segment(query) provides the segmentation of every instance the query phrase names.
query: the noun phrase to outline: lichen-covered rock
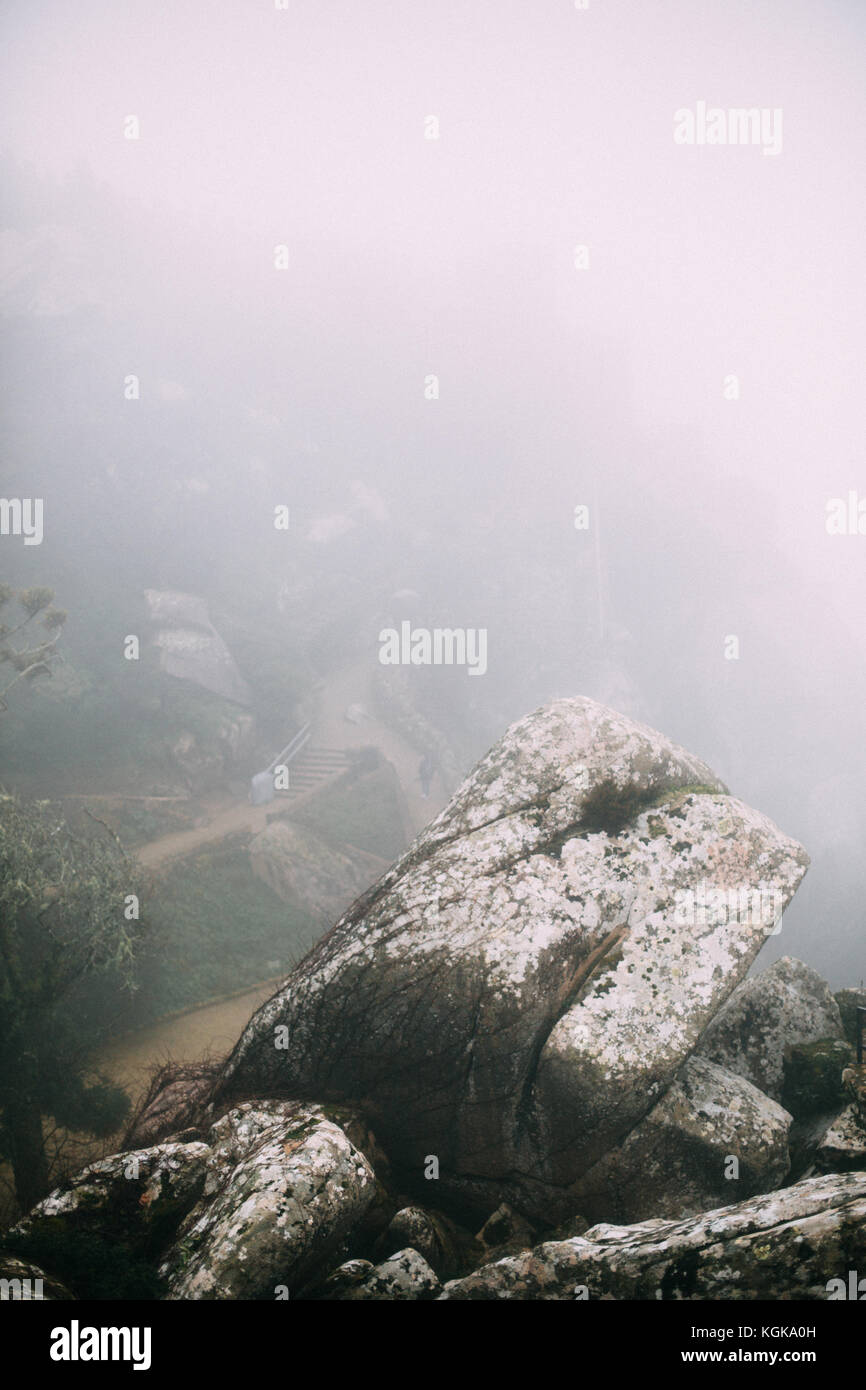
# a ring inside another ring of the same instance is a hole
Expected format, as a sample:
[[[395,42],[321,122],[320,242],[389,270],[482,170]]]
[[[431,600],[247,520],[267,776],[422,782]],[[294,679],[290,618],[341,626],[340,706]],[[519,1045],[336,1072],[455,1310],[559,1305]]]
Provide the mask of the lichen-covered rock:
[[[207,1177],[202,1198],[186,1218],[159,1271],[167,1282],[169,1299],[274,1299],[278,1287],[285,1286],[291,1296],[343,1251],[344,1242],[376,1197],[376,1179],[368,1160],[318,1107],[268,1101],[244,1104],[224,1115],[210,1130]]]
[[[195,1203],[204,1187],[209,1150],[205,1144],[198,1142],[166,1142],[156,1146],[119,1153],[89,1165],[37,1204],[12,1230],[12,1236],[27,1236],[52,1226],[79,1232],[98,1229],[108,1233],[121,1228],[126,1236],[141,1234],[180,1219]]]
[[[233,703],[248,706],[251,701],[249,687],[240,673],[228,648],[210,621],[206,602],[197,596],[173,591],[145,590],[148,615],[154,627],[153,642],[158,651],[161,670],[170,675],[193,683]]]
[[[308,1295],[317,1301],[344,1301],[352,1290],[361,1285],[374,1268],[373,1262],[365,1259],[357,1258],[345,1262],[330,1273],[320,1286]]]
[[[621,1145],[609,1151],[572,1189],[573,1204],[591,1221],[639,1222],[651,1218],[681,1218],[711,1209],[735,1195],[744,1198],[779,1186],[789,1171],[788,1137],[792,1116],[746,1080],[699,1056],[691,1057],[665,1095]]]
[[[565,1194],[572,1183],[626,1136],[657,1103],[776,924],[806,870],[807,855],[763,816],[730,796],[708,767],[660,734],[585,698],[558,701],[512,726],[398,863],[346,913],[249,1025],[226,1067],[220,1089],[223,1098],[260,1091],[362,1100],[388,1153],[407,1178],[419,1179],[431,1158],[438,1161],[440,1190],[488,1212],[503,1199],[544,1220],[564,1220],[572,1211]]]
[[[64,1301],[73,1300],[74,1296],[62,1282],[49,1275],[40,1266],[8,1254],[0,1254],[0,1301]]]
[[[782,1101],[783,1079],[783,1061],[786,1048],[825,1039],[843,1037],[842,1022],[837,1004],[827,984],[814,969],[794,957],[783,957],[761,972],[743,981],[711,1022],[700,1042],[699,1053],[744,1077],[775,1100]]]
[[[784,1077],[781,1102],[799,1119],[819,1112],[838,1110],[847,1100],[841,1074],[854,1056],[849,1042],[835,1038],[826,1038],[817,1041],[788,1047],[784,1057]]]
[[[849,1271],[866,1268],[866,1173],[854,1173],[819,1177],[681,1222],[649,1221],[633,1226],[598,1225],[581,1238],[543,1244],[517,1257],[507,1258],[445,1285],[440,1300],[560,1300],[609,1298],[628,1300],[732,1299],[811,1300],[828,1299],[833,1280],[848,1281]]]
[[[338,1292],[333,1284],[331,1297],[336,1301],[404,1301],[433,1299],[440,1293],[441,1285],[434,1271],[420,1253],[410,1247],[398,1251],[386,1260],[371,1268],[360,1281],[348,1280]],[[344,1265],[343,1271],[344,1277],[347,1269]]]
[[[866,1171],[866,1122],[860,1114],[856,1105],[851,1104],[842,1111],[825,1131],[817,1146],[814,1156],[814,1166],[819,1173],[840,1172],[855,1170]]]
[[[400,1209],[394,1216],[380,1240],[379,1247],[390,1251],[410,1247],[421,1255],[438,1275],[446,1271],[450,1274],[458,1261],[457,1248],[448,1223],[436,1215],[417,1205]]]

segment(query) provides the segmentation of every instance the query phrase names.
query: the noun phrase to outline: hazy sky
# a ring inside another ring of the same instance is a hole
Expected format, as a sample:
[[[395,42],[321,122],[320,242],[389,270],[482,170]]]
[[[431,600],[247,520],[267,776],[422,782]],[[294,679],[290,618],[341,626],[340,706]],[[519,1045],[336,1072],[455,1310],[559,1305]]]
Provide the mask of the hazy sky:
[[[12,462],[41,478],[86,466],[82,458],[54,459],[33,405],[16,406],[18,380],[72,383],[82,313],[114,380],[140,370],[157,483],[226,490],[241,509],[259,477],[271,491],[283,457],[307,449],[309,491],[291,494],[311,545],[334,545],[350,526],[372,555],[399,524],[425,559],[417,575],[409,551],[398,581],[423,590],[437,563],[477,607],[485,595],[506,594],[511,556],[536,567],[539,595],[573,542],[572,511],[598,485],[618,620],[639,642],[659,624],[658,673],[644,648],[635,673],[664,698],[667,732],[734,748],[738,720],[768,753],[753,783],[758,794],[792,752],[797,700],[815,737],[804,804],[825,761],[827,778],[863,777],[862,694],[866,536],[827,535],[827,499],[866,492],[861,375],[866,354],[863,272],[866,10],[844,0],[593,0],[582,10],[570,0],[289,0],[284,10],[265,0],[19,2],[2,6],[1,153],[24,190],[7,193],[0,243],[0,308],[10,321],[35,324],[57,351],[46,364],[36,349],[6,384]],[[675,112],[700,106],[776,111],[778,147],[676,143]],[[78,378],[68,404],[69,436],[81,451],[109,412]],[[750,692],[729,697],[721,637],[750,631],[761,665],[741,675]],[[702,712],[676,705],[675,667],[701,672],[709,702]],[[769,809],[794,834],[797,811],[787,789]],[[691,613],[708,621],[695,649],[680,636]],[[826,815],[854,815],[848,802],[824,791]],[[123,478],[123,448],[93,466]],[[423,398],[429,373],[440,377],[440,399]],[[274,269],[274,246],[286,245],[288,270]],[[459,560],[435,558],[452,540]],[[474,621],[450,610],[442,622]]]

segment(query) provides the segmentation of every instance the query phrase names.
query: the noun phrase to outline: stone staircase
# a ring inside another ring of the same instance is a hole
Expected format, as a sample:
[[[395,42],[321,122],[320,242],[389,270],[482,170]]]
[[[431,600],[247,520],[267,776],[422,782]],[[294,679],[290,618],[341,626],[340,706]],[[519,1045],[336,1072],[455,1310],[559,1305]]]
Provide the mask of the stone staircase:
[[[289,787],[287,791],[277,791],[275,797],[276,801],[295,801],[302,797],[306,797],[344,774],[351,765],[350,756],[343,750],[312,746],[308,744],[289,765]]]

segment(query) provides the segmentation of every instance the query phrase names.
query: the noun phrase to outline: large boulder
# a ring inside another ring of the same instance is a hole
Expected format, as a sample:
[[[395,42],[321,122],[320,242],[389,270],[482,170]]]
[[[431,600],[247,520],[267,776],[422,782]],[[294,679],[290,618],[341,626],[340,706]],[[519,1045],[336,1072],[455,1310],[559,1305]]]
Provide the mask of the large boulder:
[[[568,1188],[639,1124],[665,1092],[780,918],[809,864],[805,852],[762,815],[729,795],[710,769],[664,736],[586,698],[557,701],[513,725],[396,865],[347,912],[250,1023],[229,1060],[217,1091],[221,1099],[264,1093],[359,1101],[409,1187],[436,1164],[440,1190],[485,1214],[505,1199],[531,1216],[560,1221],[573,1212]]]
[[[274,1299],[283,1288],[292,1296],[338,1253],[377,1197],[376,1179],[368,1160],[318,1107],[267,1101],[243,1104],[216,1121],[209,1134],[208,1175],[202,1198],[187,1216],[160,1267],[160,1275],[168,1284],[168,1299]]]
[[[761,972],[743,981],[711,1022],[700,1042],[699,1050],[702,1055],[742,1076],[777,1101],[782,1101],[785,1051],[792,1046],[843,1037],[843,1027],[838,1005],[828,985],[814,969],[794,957],[783,957]]]
[[[131,1149],[95,1162],[54,1190],[2,1237],[5,1252],[52,1273],[51,1287],[59,1281],[71,1292],[51,1293],[50,1297],[74,1297],[84,1300],[157,1298],[162,1291],[156,1272],[157,1259],[186,1213],[195,1205],[205,1187],[209,1149],[199,1141],[181,1142],[178,1138],[147,1148]]]
[[[97,1230],[110,1231],[123,1227],[125,1235],[136,1229],[142,1233],[159,1228],[164,1222],[177,1219],[193,1206],[204,1187],[208,1149],[204,1143],[168,1141],[149,1148],[133,1149],[113,1155],[89,1165],[55,1189],[12,1228],[12,1237],[28,1237],[52,1229],[78,1235]]]
[[[600,1298],[666,1300],[697,1299],[821,1300],[840,1296],[839,1289],[850,1284],[850,1272],[866,1268],[866,1173],[851,1173],[810,1179],[788,1188],[715,1210],[687,1222],[652,1220],[633,1226],[597,1225],[580,1238],[547,1243],[482,1268],[445,1286],[440,1300],[564,1300]]]
[[[235,704],[250,705],[251,699],[249,687],[238,669],[230,651],[210,620],[206,603],[198,596],[179,592],[147,589],[144,594],[149,618],[153,626],[152,641],[159,654],[160,669],[170,675],[201,687]]]
[[[651,1218],[676,1218],[694,1215],[718,1206],[735,1194],[743,1198],[781,1185],[790,1170],[788,1139],[792,1116],[742,1077],[699,1056],[691,1057],[664,1096],[621,1145],[610,1150],[573,1186],[573,1206],[591,1221],[610,1220],[629,1224]]]

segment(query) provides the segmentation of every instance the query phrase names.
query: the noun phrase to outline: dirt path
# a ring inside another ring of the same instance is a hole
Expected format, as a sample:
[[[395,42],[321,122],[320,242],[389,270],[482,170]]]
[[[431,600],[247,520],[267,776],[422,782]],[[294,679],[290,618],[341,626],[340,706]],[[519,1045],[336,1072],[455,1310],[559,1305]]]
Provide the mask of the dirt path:
[[[194,1062],[226,1055],[234,1045],[255,1010],[276,991],[278,982],[271,979],[231,998],[203,1005],[171,1018],[161,1019],[108,1045],[99,1056],[99,1068],[129,1092],[134,1104],[146,1088],[154,1065],[170,1060],[176,1062]]]
[[[173,1018],[162,1019],[107,1047],[100,1057],[100,1065],[136,1098],[149,1080],[149,1070],[157,1061],[193,1062],[210,1055],[224,1055],[232,1047],[255,1009],[275,991],[275,981],[266,981],[233,998],[197,1007]],[[374,744],[394,766],[404,793],[410,837],[418,833],[439,811],[447,800],[439,778],[434,778],[429,798],[422,797],[418,773],[419,753],[400,736],[379,720],[373,709],[370,668],[360,665],[343,671],[328,683],[311,730],[311,744],[327,749],[352,749]],[[328,785],[323,783],[283,805],[253,806],[246,801],[225,797],[211,801],[206,808],[210,820],[204,826],[163,836],[140,847],[135,853],[142,864],[152,869],[191,853],[205,845],[244,831],[257,833],[268,825],[268,811],[284,813],[287,805],[298,806]],[[360,724],[345,718],[346,710],[357,703],[368,713]],[[388,865],[370,854],[374,877]]]
[[[267,821],[266,806],[253,806],[248,803],[225,798],[223,802],[213,802],[208,805],[211,814],[207,825],[166,835],[139,847],[135,852],[136,856],[143,865],[153,868],[166,861],[189,854],[206,843],[220,840],[245,830],[255,833],[265,828]]]

